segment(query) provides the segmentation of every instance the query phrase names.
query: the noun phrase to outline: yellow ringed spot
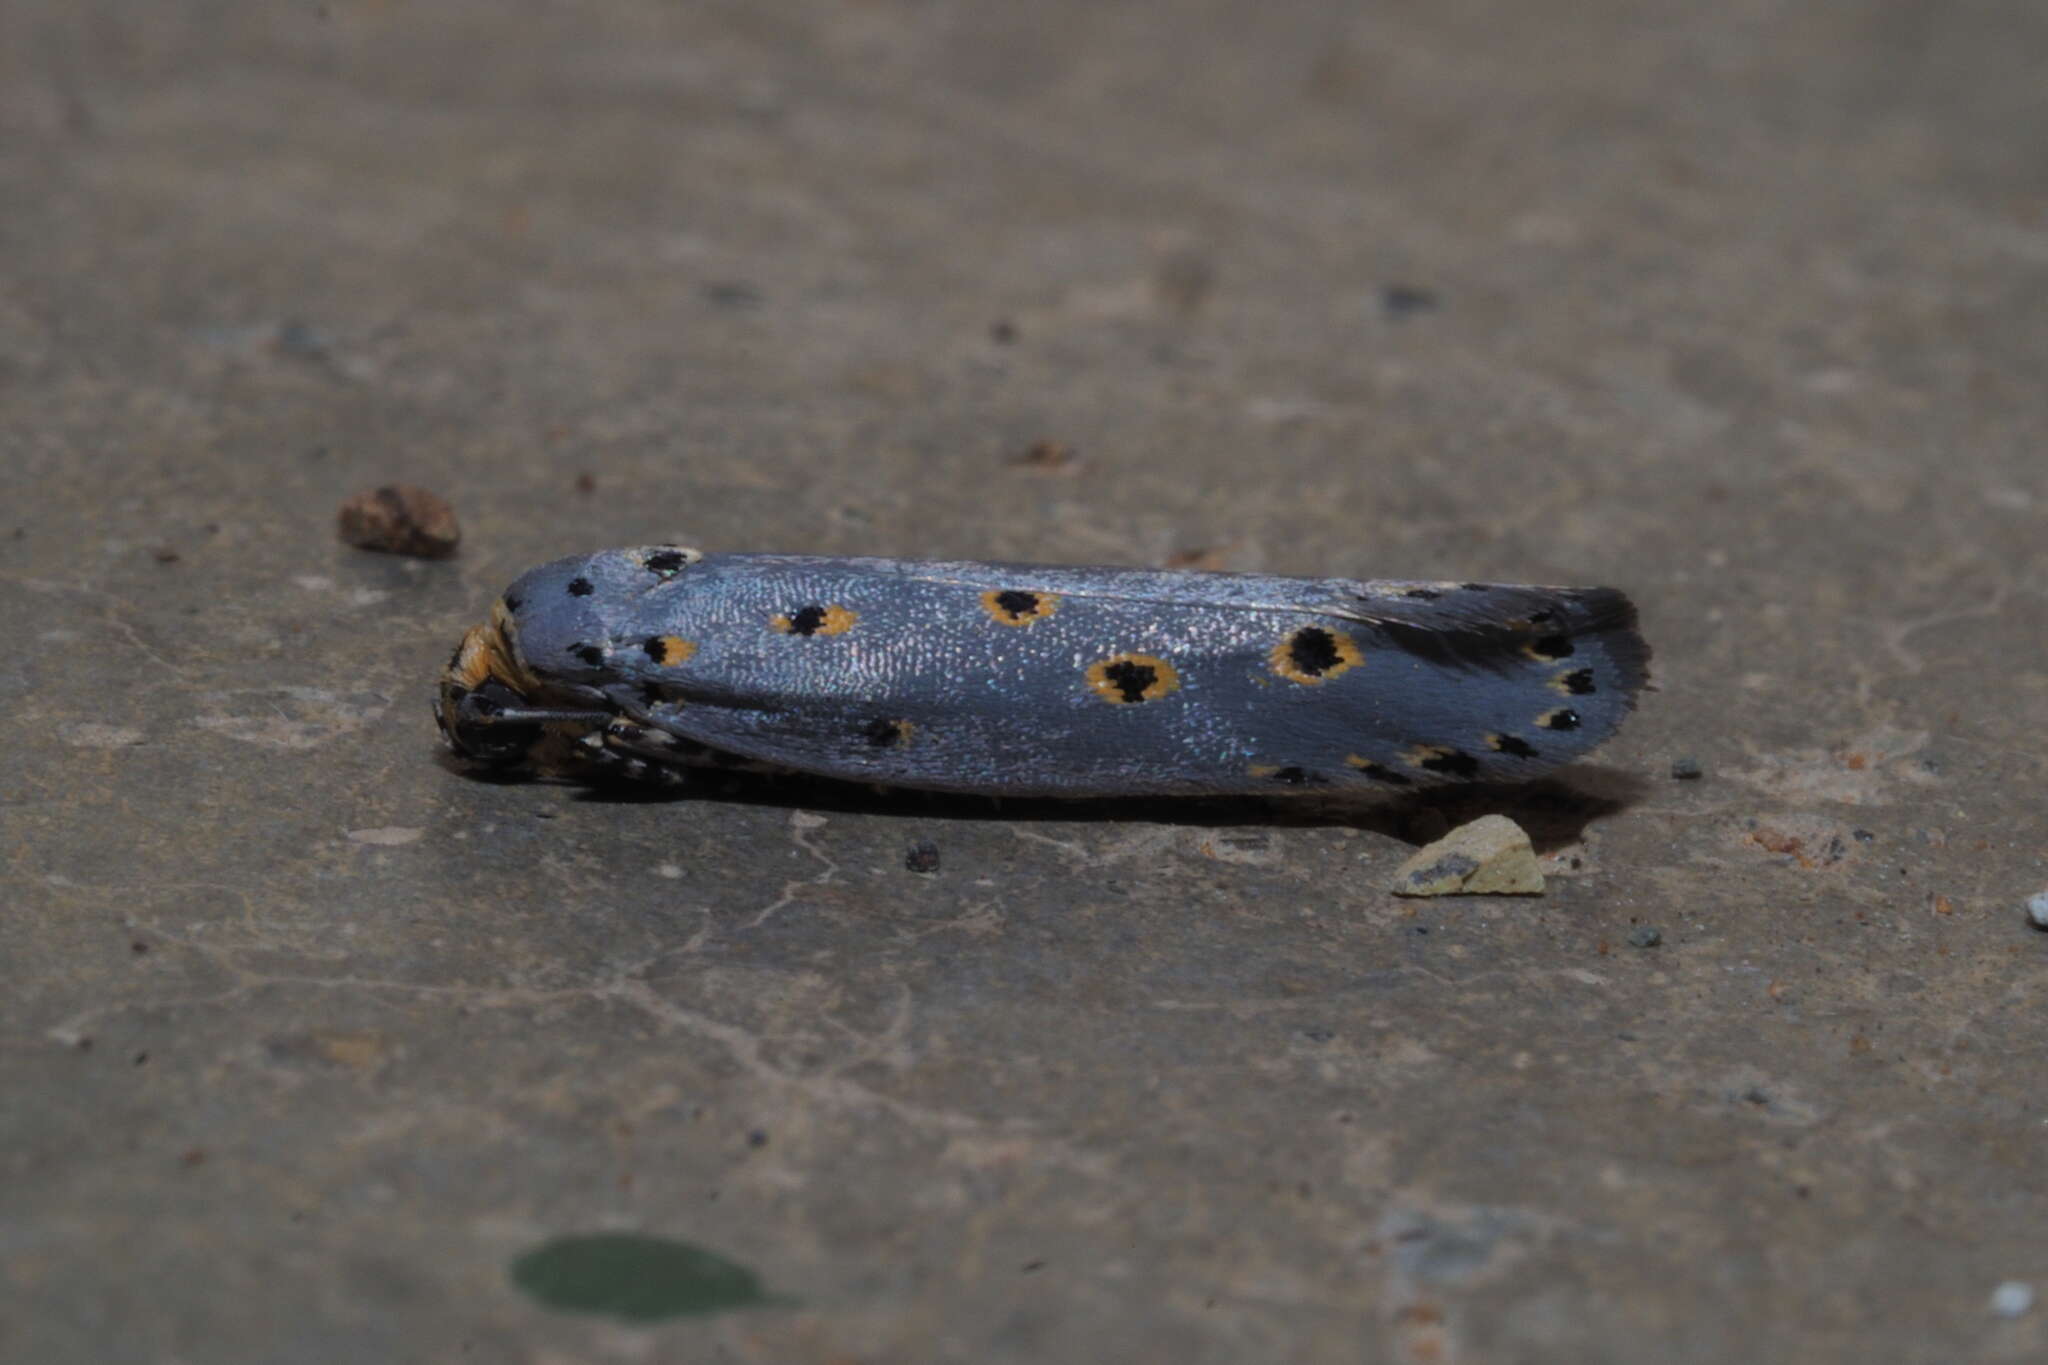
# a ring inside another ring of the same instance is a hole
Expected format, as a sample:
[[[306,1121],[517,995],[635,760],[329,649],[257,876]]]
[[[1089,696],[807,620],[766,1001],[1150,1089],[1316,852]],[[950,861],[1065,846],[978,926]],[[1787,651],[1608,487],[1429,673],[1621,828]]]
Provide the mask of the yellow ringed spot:
[[[1016,627],[1026,627],[1051,615],[1057,607],[1060,599],[1057,594],[1044,593],[1013,589],[993,589],[981,594],[979,600],[985,611],[1000,624]]]
[[[697,651],[698,647],[695,642],[674,635],[650,636],[644,643],[643,650],[655,664],[661,666],[676,666],[688,661]]]
[[[909,720],[884,718],[871,721],[861,732],[868,743],[877,749],[899,747],[908,744],[917,727]]]
[[[1285,679],[1304,685],[1319,685],[1341,675],[1364,662],[1362,652],[1353,637],[1317,626],[1307,626],[1292,632],[1273,647],[1268,659],[1272,670]]]
[[[1469,779],[1477,775],[1479,766],[1476,759],[1456,748],[1434,745],[1417,745],[1402,755],[1403,761],[1413,768],[1465,779]]]
[[[1564,695],[1585,695],[1592,694],[1597,690],[1592,668],[1582,668],[1561,673],[1552,678],[1548,685],[1552,690]]]
[[[1102,699],[1113,704],[1130,704],[1157,700],[1178,689],[1181,683],[1172,665],[1162,658],[1138,653],[1124,653],[1090,664],[1085,673],[1087,683]]]
[[[1345,762],[1350,766],[1371,778],[1397,785],[1406,785],[1411,781],[1403,774],[1376,761],[1357,754],[1347,754]]]
[[[633,552],[628,556],[634,563],[665,580],[686,568],[703,560],[703,552],[694,548],[679,546],[662,546]]]
[[[808,637],[816,635],[838,636],[849,631],[858,619],[857,613],[837,604],[811,604],[787,615],[773,615],[769,622],[771,628],[782,633]]]
[[[1560,633],[1543,636],[1522,645],[1522,654],[1538,663],[1548,663],[1571,657],[1575,652],[1575,646],[1570,636]]]
[[[1328,780],[1326,776],[1318,772],[1313,772],[1299,765],[1253,764],[1247,767],[1248,775],[1259,780],[1272,781],[1287,786],[1299,787],[1325,784]]]

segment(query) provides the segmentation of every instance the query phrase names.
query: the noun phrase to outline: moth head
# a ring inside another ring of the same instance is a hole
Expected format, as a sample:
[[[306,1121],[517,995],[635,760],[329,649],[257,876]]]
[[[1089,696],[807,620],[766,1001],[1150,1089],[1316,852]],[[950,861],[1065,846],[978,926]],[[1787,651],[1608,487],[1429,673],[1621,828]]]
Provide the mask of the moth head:
[[[434,708],[443,739],[460,755],[497,767],[567,768],[576,741],[617,713],[601,689],[611,676],[608,643],[616,613],[640,595],[667,586],[704,558],[699,550],[670,545],[654,545],[560,559],[523,574],[493,606],[488,621],[467,631],[444,670]]]
[[[611,713],[593,709],[584,699],[564,697],[533,674],[520,655],[513,612],[502,599],[494,605],[490,619],[466,632],[443,671],[433,709],[443,739],[457,754],[492,767],[551,766],[547,757],[594,725],[603,725]]]

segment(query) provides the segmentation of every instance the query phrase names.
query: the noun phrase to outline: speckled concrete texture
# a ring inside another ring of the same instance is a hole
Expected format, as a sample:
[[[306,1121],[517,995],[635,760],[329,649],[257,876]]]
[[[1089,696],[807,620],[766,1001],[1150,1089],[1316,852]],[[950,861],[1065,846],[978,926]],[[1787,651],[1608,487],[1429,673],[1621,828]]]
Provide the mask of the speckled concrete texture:
[[[2048,882],[2048,81],[2048,11],[2027,3],[1106,3],[998,4],[11,0],[0,35],[0,1358],[25,1362],[1635,1362],[2040,1360],[2044,1311],[1993,1312],[2001,1281],[2048,1286],[2047,942],[2023,908]],[[1662,689],[1573,786],[1484,802],[1539,827],[1543,899],[1397,901],[1385,880],[1445,820],[1427,811],[1345,822],[1244,808],[1074,811],[771,786],[651,802],[469,778],[439,757],[426,698],[454,639],[520,569],[575,549],[645,543],[1620,585],[1641,602]],[[752,1269],[777,1297],[768,1306],[643,1328],[557,1313],[522,1295],[507,1267],[550,1236],[608,1228],[678,1237]],[[457,558],[429,564],[352,550],[334,535],[342,499],[398,477],[449,498],[466,532]]]

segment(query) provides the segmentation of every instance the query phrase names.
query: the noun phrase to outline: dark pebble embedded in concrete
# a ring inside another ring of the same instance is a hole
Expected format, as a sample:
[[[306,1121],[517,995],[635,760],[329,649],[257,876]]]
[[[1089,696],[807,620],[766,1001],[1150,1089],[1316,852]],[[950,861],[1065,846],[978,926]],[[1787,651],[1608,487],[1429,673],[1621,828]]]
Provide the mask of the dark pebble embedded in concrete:
[[[1394,284],[1386,287],[1381,291],[1381,304],[1385,313],[1392,318],[1400,319],[1437,308],[1440,302],[1438,295],[1434,291],[1410,285]]]

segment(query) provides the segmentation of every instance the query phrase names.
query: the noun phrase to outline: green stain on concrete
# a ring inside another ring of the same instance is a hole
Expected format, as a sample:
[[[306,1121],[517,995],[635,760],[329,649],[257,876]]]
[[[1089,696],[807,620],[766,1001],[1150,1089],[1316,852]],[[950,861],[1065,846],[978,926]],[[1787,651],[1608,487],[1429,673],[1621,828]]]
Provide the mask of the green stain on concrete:
[[[633,1322],[654,1322],[674,1317],[708,1314],[771,1302],[754,1272],[714,1253],[682,1241],[629,1233],[556,1237],[517,1257],[509,1268],[514,1285],[544,1305],[564,1311],[605,1315]]]

